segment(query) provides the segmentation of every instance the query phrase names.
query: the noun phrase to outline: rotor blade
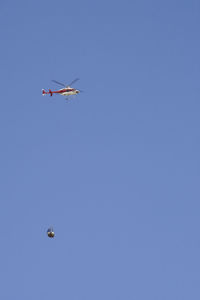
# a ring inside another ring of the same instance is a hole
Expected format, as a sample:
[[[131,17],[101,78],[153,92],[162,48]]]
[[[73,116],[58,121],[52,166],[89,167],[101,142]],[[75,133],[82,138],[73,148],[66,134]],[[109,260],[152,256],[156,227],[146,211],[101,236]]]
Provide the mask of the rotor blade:
[[[75,82],[79,80],[79,78],[77,78],[73,80],[68,86],[70,86],[75,83]]]
[[[64,87],[66,87],[66,85],[55,80],[52,80],[52,82],[53,82],[60,85]]]

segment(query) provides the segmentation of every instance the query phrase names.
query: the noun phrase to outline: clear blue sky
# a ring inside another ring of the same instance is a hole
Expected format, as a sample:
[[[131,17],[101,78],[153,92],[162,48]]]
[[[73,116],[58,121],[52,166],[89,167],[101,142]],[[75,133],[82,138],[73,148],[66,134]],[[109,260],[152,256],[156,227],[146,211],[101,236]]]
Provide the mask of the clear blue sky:
[[[169,300],[200,300],[200,86],[200,0],[138,1],[44,1],[2,1],[0,9],[0,66],[1,93],[0,100],[0,139],[1,143],[0,170],[0,226],[1,232],[0,299],[41,300],[65,299],[76,300]],[[52,79],[68,83],[78,76],[80,80],[74,86],[85,91],[67,103],[63,96],[42,97],[40,89],[57,88]],[[49,239],[46,235],[47,226],[54,226],[56,239]]]

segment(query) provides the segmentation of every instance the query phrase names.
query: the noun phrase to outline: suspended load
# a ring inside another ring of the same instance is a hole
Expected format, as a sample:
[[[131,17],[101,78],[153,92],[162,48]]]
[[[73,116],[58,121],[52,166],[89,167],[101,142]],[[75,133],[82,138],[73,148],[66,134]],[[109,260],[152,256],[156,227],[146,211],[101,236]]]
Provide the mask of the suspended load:
[[[49,238],[54,238],[55,234],[53,228],[54,227],[50,227],[49,229],[48,227],[47,234]]]

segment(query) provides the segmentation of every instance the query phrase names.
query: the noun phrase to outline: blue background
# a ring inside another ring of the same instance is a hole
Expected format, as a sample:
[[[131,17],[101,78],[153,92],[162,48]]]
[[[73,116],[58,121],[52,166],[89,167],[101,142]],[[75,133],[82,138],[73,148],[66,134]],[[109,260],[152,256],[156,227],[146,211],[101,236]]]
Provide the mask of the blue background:
[[[52,299],[89,300],[124,299],[128,300],[159,299],[200,299],[200,221],[199,217],[200,175],[200,120],[199,116],[200,104],[200,41],[199,37],[200,23],[200,2],[194,0],[144,1],[44,1],[2,1],[0,8],[0,66],[1,93],[0,100],[0,183],[0,226],[1,232],[0,299]],[[81,79],[73,86],[85,92],[66,102],[64,97],[57,95],[41,97],[41,89],[58,89],[51,79],[67,83],[77,77]],[[56,239],[49,239],[46,234],[48,226],[54,226]]]

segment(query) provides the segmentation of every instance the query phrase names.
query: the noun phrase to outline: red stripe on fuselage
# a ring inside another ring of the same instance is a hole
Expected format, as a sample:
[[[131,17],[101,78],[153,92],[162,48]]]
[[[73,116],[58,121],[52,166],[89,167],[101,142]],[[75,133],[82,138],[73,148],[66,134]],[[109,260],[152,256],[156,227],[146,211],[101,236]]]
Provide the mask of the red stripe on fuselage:
[[[52,91],[52,93],[59,93],[57,94],[61,93],[61,94],[65,92],[69,92],[74,91],[76,90],[72,88],[66,88],[56,91]]]

